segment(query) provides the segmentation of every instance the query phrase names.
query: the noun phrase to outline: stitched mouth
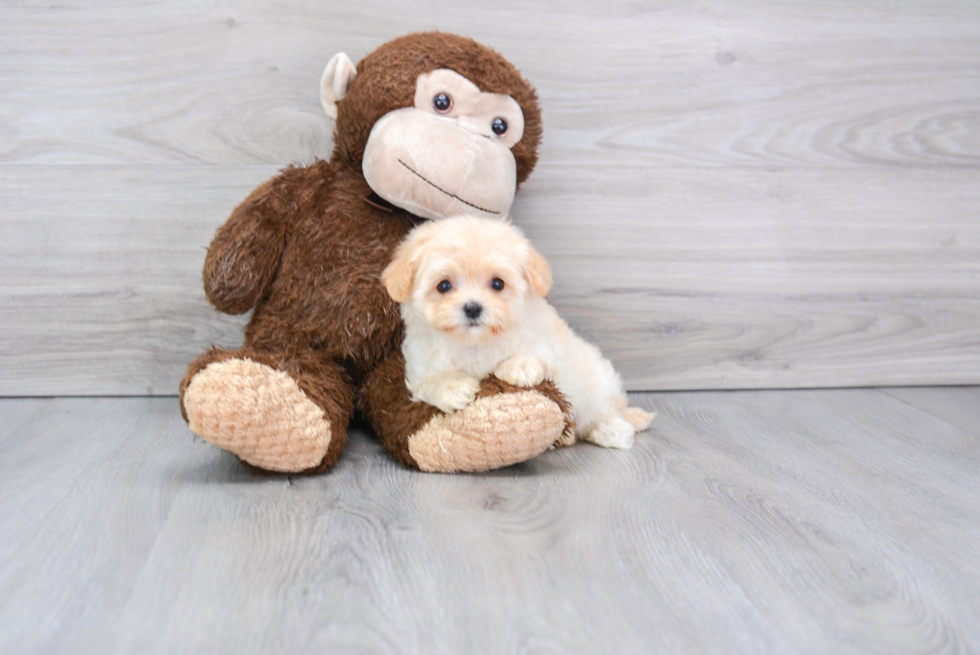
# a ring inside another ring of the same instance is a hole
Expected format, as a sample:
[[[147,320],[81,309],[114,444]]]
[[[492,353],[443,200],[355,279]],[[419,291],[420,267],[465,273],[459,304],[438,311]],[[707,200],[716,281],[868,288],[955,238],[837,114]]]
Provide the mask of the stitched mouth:
[[[398,159],[398,162],[409,171],[423,181],[440,192],[457,200],[466,205],[483,212],[496,215],[501,214],[499,212],[487,209],[474,204],[454,194],[443,189],[426,178],[413,169],[400,159]]]

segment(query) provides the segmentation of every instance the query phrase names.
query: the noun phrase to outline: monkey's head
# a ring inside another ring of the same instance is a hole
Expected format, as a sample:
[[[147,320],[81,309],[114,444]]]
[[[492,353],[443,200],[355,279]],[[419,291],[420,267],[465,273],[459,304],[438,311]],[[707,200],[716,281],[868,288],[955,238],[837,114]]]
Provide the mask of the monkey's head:
[[[467,38],[436,32],[410,34],[383,45],[355,65],[342,52],[328,62],[321,84],[321,98],[325,111],[336,120],[332,160],[362,169],[370,188],[385,200],[420,217],[436,219],[463,213],[502,217],[507,214],[518,186],[526,180],[536,163],[542,121],[535,91],[510,62],[494,51]]]

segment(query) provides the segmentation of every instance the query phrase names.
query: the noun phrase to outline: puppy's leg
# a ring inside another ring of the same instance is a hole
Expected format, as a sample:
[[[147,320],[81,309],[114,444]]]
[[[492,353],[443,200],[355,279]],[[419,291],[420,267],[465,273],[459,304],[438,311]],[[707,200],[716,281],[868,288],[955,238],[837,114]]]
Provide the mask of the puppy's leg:
[[[480,388],[480,381],[459,371],[452,370],[442,372],[423,379],[417,384],[410,387],[414,400],[421,401],[434,406],[447,413],[464,408],[472,402]]]
[[[634,445],[635,431],[631,424],[619,416],[614,416],[588,429],[582,436],[584,440],[603,447],[612,448],[629,449]]]
[[[510,384],[522,387],[532,387],[538,385],[544,380],[548,373],[547,365],[537,355],[521,353],[510,357],[499,363],[493,372],[496,377]]]

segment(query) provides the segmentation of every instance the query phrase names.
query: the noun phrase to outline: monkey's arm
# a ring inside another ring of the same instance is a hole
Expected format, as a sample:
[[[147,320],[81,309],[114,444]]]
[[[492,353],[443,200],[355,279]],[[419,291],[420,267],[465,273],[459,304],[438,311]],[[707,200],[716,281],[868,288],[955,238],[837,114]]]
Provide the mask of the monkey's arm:
[[[219,311],[230,314],[241,314],[252,308],[273,280],[291,228],[300,204],[311,197],[317,178],[322,184],[324,171],[313,171],[318,165],[307,168],[289,168],[257,188],[235,209],[230,217],[217,231],[208,249],[203,272],[204,288],[209,301]]]

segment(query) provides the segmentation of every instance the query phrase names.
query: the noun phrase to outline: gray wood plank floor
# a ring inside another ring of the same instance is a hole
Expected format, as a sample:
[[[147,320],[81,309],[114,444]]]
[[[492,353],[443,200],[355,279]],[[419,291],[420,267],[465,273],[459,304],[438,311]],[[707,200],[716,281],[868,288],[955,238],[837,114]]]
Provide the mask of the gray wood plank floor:
[[[980,651],[980,389],[911,389],[640,393],[633,400],[660,415],[632,451],[610,452],[586,445],[547,453],[530,463],[485,475],[429,475],[402,469],[387,457],[373,438],[357,430],[335,471],[315,478],[254,477],[223,453],[195,439],[180,420],[174,398],[5,399],[0,408],[0,652],[258,653],[355,652],[449,653],[560,652],[633,653],[956,653]]]

